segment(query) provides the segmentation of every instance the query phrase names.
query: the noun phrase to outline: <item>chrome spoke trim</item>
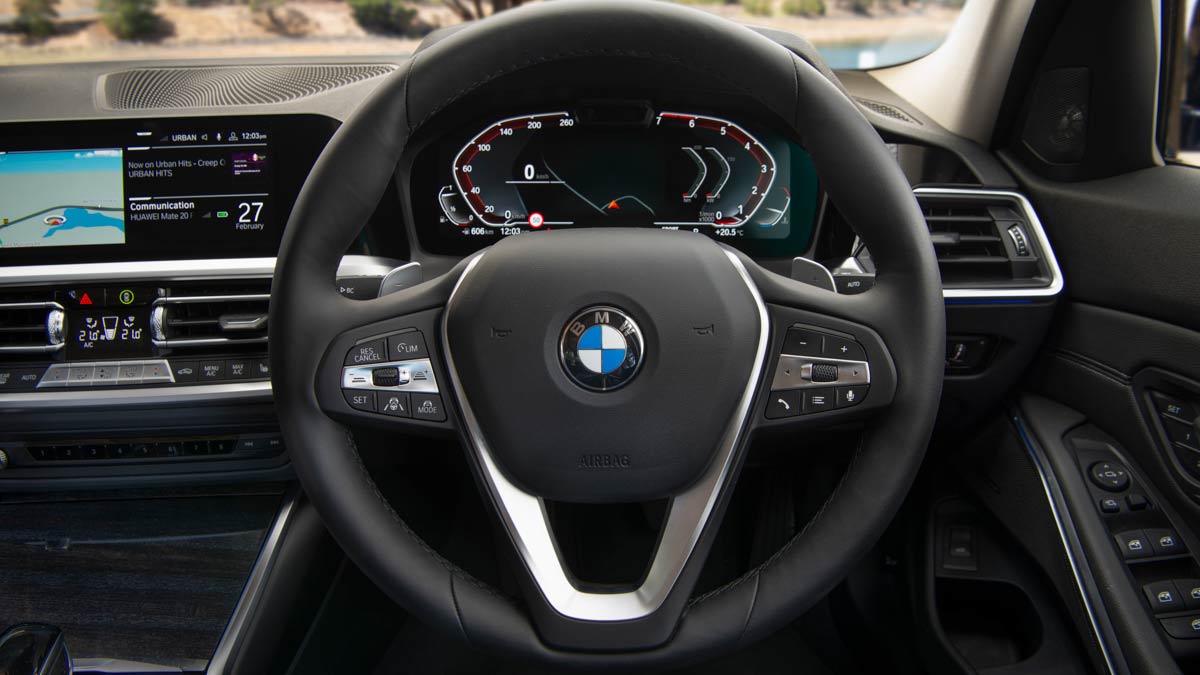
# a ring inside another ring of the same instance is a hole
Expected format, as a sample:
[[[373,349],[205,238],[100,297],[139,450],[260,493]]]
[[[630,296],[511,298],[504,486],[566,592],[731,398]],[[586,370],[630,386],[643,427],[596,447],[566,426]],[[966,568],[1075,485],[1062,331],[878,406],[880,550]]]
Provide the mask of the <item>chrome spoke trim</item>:
[[[633,620],[652,614],[662,605],[674,587],[693,552],[728,481],[737,449],[741,443],[767,358],[770,330],[768,311],[748,272],[736,254],[724,251],[754,299],[760,323],[756,357],[741,397],[720,442],[716,455],[700,479],[686,491],[672,499],[650,568],[641,586],[632,592],[598,593],[579,590],[572,582],[558,553],[543,500],[522,490],[508,480],[496,462],[463,390],[449,345],[447,320],[443,317],[442,345],[455,397],[463,416],[468,443],[477,460],[502,521],[533,580],[550,606],[562,616],[583,621],[608,622]],[[447,304],[446,315],[452,310],[457,291],[487,251],[472,259],[458,281]]]

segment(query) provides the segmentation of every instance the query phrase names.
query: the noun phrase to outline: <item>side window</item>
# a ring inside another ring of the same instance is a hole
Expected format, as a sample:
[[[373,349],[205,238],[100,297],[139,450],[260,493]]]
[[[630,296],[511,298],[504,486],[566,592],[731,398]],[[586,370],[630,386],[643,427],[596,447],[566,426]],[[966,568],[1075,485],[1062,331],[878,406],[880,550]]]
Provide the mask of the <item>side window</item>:
[[[1163,117],[1166,125],[1164,156],[1168,161],[1196,166],[1200,166],[1200,3],[1196,0],[1179,0],[1177,4],[1177,20],[1173,29],[1176,39],[1164,41],[1168,45],[1174,43],[1174,53],[1164,60],[1167,65],[1166,72],[1170,73],[1170,86],[1165,102],[1167,108]]]

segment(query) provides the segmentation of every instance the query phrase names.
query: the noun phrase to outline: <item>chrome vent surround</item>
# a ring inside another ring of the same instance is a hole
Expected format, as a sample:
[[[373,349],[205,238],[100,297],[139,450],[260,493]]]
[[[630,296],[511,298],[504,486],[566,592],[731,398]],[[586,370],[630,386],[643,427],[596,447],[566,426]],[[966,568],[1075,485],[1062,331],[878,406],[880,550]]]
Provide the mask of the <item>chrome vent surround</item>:
[[[268,280],[224,284],[220,286],[202,286],[172,290],[171,294],[157,299],[153,304],[150,325],[153,344],[158,347],[189,348],[258,344],[267,342],[267,320],[270,296]]]
[[[103,104],[111,110],[133,110],[266,105],[283,103],[385,75],[397,69],[391,64],[299,64],[284,65],[147,68],[114,72],[102,76],[99,87]]]
[[[54,352],[64,348],[63,334],[64,308],[48,297],[31,294],[13,295],[0,296],[0,354],[38,354]]]
[[[1052,295],[1062,290],[1061,274],[1042,227],[1027,200],[1022,195],[1002,191],[935,189],[921,189],[915,192],[930,231],[947,296],[991,294]]]
[[[921,125],[922,123],[895,106],[870,99],[856,97],[853,99],[863,107],[877,114],[911,124]]]

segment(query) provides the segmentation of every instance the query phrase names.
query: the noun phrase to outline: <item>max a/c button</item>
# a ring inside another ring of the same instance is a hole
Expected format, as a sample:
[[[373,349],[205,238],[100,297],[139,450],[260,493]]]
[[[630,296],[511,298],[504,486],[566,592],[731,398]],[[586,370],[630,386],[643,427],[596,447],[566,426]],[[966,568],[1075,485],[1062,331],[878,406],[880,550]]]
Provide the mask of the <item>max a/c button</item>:
[[[343,393],[347,404],[352,408],[359,411],[372,412],[376,412],[376,398],[374,392],[368,392],[348,390],[344,390]]]

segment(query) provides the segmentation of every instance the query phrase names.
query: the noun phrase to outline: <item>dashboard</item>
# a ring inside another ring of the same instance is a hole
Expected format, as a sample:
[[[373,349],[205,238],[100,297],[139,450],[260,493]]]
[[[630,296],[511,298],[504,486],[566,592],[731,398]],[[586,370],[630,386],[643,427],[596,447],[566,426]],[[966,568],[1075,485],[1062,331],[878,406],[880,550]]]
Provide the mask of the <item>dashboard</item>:
[[[135,486],[155,475],[200,481],[219,475],[287,479],[289,470],[272,409],[267,316],[275,259],[291,209],[323,147],[383,78],[296,94],[295,100],[220,108],[109,110],[103,98],[112,64],[16,67],[0,106],[0,421],[0,485],[47,490],[64,476]],[[471,254],[507,237],[534,237],[569,228],[655,228],[699,233],[742,251],[771,271],[845,292],[863,291],[874,277],[870,259],[822,186],[809,154],[781,121],[766,115],[753,100],[707,85],[654,90],[643,85],[572,87],[550,91],[518,86],[478,92],[423,122],[398,162],[392,186],[345,255],[335,283],[347,298],[371,298],[434,278]],[[1006,387],[992,373],[1017,373],[1029,349],[1028,319],[1049,317],[1052,291],[1005,289],[1040,284],[1044,265],[1013,249],[1006,239],[1017,224],[1039,249],[1034,215],[1013,194],[1012,176],[985,150],[946,133],[915,111],[909,122],[863,107],[917,192],[941,248],[963,247],[962,260],[946,257],[947,317],[957,337],[947,391],[963,400],[981,400]],[[847,72],[844,82],[855,97],[904,105],[871,78]],[[1016,300],[987,307],[1005,320],[980,322],[973,297],[1012,293]],[[240,62],[221,66],[235,79],[246,73],[264,77],[276,71]],[[998,281],[978,280],[984,268],[1001,271]],[[162,64],[121,66],[158,73]],[[978,228],[996,230],[982,247]]]
[[[788,138],[742,119],[734,120],[704,112],[654,108],[647,102],[585,102],[567,109],[520,114],[466,125],[434,144],[417,159],[418,177],[413,186],[414,211],[419,222],[434,225],[418,232],[427,249],[441,254],[468,254],[507,236],[581,227],[630,227],[696,231],[762,256],[806,250],[814,229],[819,192],[816,172],[806,151]]]

